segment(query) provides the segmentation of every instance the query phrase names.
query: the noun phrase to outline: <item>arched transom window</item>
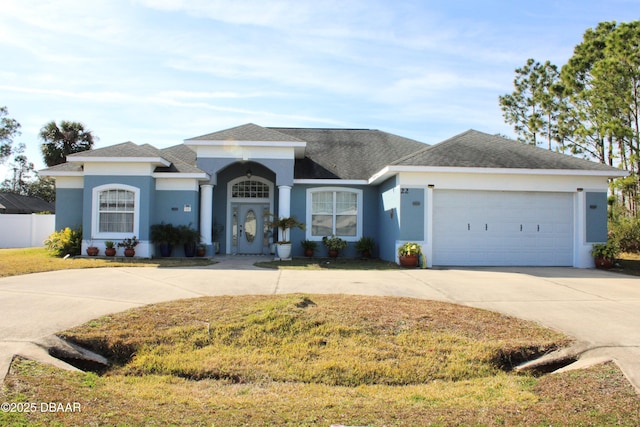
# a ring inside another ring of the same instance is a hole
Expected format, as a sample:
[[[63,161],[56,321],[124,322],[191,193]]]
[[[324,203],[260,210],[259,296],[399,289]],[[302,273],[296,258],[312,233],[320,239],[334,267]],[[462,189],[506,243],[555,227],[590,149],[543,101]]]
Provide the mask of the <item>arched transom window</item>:
[[[269,198],[270,194],[269,193],[269,185],[260,181],[252,180],[245,180],[233,184],[232,189],[232,198],[243,198],[264,199]]]

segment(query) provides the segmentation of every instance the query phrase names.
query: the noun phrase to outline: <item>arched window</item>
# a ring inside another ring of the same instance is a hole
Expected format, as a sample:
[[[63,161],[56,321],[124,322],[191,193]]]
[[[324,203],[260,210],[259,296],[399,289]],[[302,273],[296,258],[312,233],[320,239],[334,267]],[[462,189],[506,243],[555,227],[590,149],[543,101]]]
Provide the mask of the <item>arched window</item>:
[[[112,237],[116,238],[124,236],[137,235],[138,231],[139,203],[139,190],[133,187],[122,185],[107,185],[94,188],[93,191],[94,206],[92,218],[93,227],[92,234],[96,237]]]

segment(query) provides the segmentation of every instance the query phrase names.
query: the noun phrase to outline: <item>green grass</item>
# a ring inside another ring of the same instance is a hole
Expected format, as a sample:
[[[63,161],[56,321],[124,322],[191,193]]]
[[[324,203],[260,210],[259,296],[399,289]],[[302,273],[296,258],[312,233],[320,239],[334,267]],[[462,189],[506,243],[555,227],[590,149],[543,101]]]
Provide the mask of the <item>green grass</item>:
[[[198,266],[210,265],[213,261],[201,258],[185,259],[187,258],[151,259],[127,258],[119,257],[112,259],[87,257],[69,258],[65,259],[53,256],[44,248],[27,248],[23,249],[0,249],[0,277],[4,277],[41,272],[71,269],[76,269],[110,267],[165,267]]]
[[[80,402],[83,412],[63,414],[39,413],[20,414],[0,413],[0,425],[20,422],[31,425],[102,425],[327,426],[334,424],[379,426],[512,425],[640,425],[640,400],[614,364],[606,364],[582,371],[538,377],[509,371],[509,364],[570,343],[565,336],[532,323],[491,312],[439,302],[405,298],[307,295],[209,297],[158,304],[103,317],[63,333],[65,337],[107,355],[115,365],[102,375],[68,372],[22,359],[15,360],[3,389],[5,402]]]

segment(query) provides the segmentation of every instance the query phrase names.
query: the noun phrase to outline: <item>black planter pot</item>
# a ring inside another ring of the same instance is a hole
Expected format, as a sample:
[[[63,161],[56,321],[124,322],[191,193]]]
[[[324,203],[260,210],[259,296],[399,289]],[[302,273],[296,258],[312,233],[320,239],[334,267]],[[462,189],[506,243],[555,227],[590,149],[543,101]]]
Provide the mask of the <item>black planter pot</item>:
[[[164,243],[159,245],[160,255],[163,257],[170,257],[172,252],[172,245],[167,243]]]
[[[194,243],[185,243],[184,246],[184,252],[186,257],[194,257],[196,252],[196,244]]]

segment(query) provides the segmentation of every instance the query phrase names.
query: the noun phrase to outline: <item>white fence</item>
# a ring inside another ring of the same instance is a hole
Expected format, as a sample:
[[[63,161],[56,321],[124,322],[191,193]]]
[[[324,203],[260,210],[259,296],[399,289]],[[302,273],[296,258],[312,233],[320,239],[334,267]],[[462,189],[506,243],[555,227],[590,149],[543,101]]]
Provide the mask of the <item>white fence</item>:
[[[25,214],[0,214],[0,248],[12,248],[39,247],[43,246],[43,241],[51,234],[55,231],[55,215]]]

